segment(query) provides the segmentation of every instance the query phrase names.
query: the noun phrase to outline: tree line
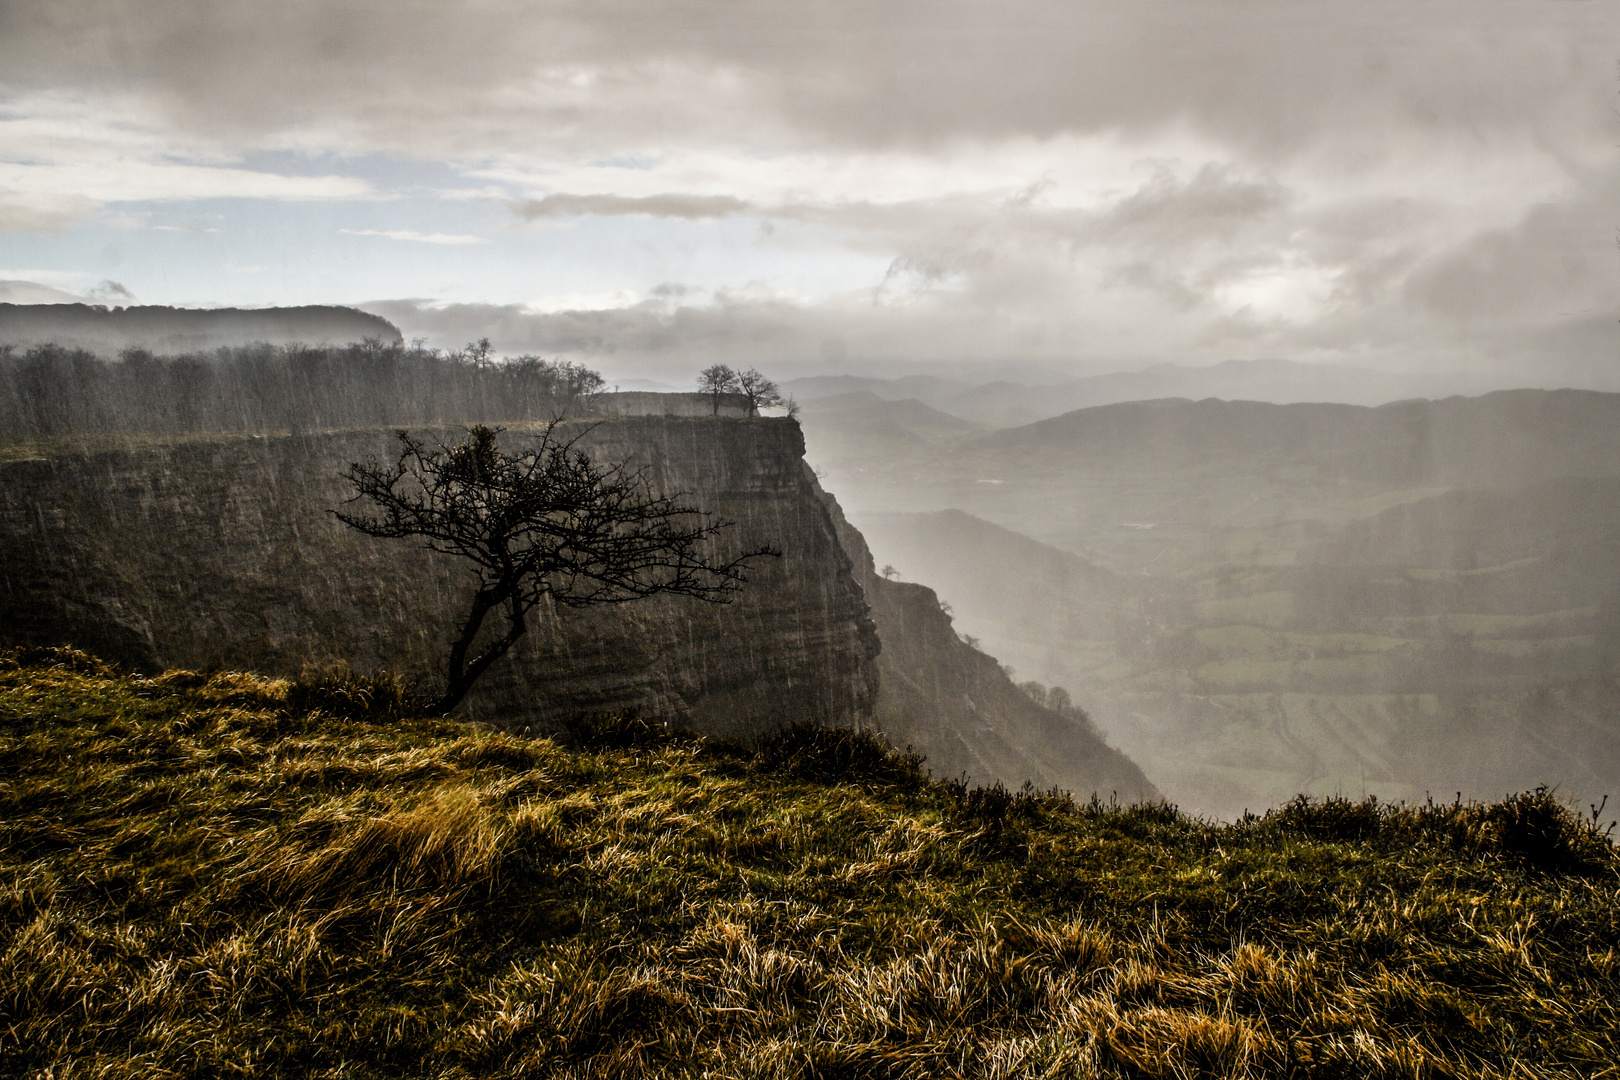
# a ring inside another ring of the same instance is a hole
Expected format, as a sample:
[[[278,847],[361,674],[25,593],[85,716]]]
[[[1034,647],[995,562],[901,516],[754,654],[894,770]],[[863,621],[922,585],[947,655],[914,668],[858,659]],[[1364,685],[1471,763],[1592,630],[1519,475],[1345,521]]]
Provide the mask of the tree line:
[[[22,352],[0,345],[0,440],[17,441],[90,434],[285,431],[389,425],[466,424],[537,421],[589,410],[589,398],[604,388],[602,375],[582,365],[525,356],[496,361],[487,338],[457,351],[370,341],[342,346],[252,345],[178,356],[156,356],[143,349],[127,349],[113,362],[83,350],[45,344]]]

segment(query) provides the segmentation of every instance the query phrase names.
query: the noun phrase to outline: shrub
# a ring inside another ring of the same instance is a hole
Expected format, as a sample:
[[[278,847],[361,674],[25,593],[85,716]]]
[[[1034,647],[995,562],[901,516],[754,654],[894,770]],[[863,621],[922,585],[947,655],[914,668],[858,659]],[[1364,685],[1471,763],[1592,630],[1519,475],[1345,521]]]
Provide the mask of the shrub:
[[[1340,842],[1358,842],[1368,840],[1378,834],[1384,817],[1375,796],[1356,803],[1337,795],[1319,801],[1301,793],[1281,807],[1267,813],[1262,821],[1267,825],[1312,839]]]
[[[811,782],[828,783],[854,782],[897,785],[913,789],[923,786],[928,778],[923,766],[924,758],[910,750],[898,751],[877,734],[857,729],[826,727],[810,724],[796,724],[784,728],[765,740],[758,749],[756,761],[761,768]]]
[[[689,732],[674,728],[664,721],[648,718],[633,710],[628,712],[602,713],[568,719],[564,726],[568,735],[578,748],[589,750],[618,750],[651,748],[693,741],[697,738]]]
[[[1615,849],[1593,822],[1586,821],[1562,803],[1544,785],[1531,792],[1520,793],[1493,803],[1454,806],[1453,842],[1469,851],[1496,857],[1518,870],[1534,874],[1571,874],[1584,875],[1615,872],[1620,866]]]
[[[0,669],[11,670],[26,668],[49,668],[61,669],[84,675],[111,677],[117,673],[114,668],[92,655],[69,646],[50,646],[22,645],[0,650]]]

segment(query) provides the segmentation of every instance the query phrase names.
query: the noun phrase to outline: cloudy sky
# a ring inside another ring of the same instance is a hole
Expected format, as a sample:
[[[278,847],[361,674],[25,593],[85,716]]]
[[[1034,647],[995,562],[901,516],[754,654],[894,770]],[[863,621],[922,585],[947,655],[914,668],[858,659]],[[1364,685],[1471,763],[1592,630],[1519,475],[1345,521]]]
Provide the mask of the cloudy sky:
[[[358,303],[441,345],[488,333],[500,348],[589,360],[615,377],[685,378],[699,361],[734,359],[790,376],[820,371],[1057,377],[1160,363],[1277,357],[1408,370],[1505,371],[1605,386],[1620,379],[1620,0],[1044,0],[755,2],[604,0],[0,0],[0,280],[0,297],[203,305]]]

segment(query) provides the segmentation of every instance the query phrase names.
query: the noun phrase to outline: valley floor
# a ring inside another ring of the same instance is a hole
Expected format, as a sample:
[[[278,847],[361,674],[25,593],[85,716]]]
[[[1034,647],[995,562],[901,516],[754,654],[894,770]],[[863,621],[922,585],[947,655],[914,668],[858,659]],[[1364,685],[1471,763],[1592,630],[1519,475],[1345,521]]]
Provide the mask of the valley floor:
[[[1492,803],[1413,806],[1300,800],[1264,816],[1219,826],[1161,806],[1117,806],[933,782],[916,762],[859,733],[792,729],[753,749],[681,739],[622,720],[579,730],[577,749],[404,714],[389,684],[296,684],[241,674],[125,676],[79,652],[35,651],[0,658],[0,1076],[285,1076],[1144,1077],[1243,1076],[1620,1077],[1620,858],[1602,835],[1541,792]]]

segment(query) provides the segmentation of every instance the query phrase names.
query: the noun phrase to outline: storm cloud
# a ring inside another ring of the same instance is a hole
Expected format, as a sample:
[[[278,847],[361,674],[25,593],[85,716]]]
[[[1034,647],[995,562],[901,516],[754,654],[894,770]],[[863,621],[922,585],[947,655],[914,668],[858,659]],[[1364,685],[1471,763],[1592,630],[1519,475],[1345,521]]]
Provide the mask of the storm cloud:
[[[1620,172],[1614,116],[1620,24],[1607,3],[1368,3],[1026,2],[766,3],[292,2],[280,4],[13,0],[0,8],[0,256],[15,237],[169,229],[164,207],[279,206],[256,217],[312,223],[299,241],[328,277],[302,272],[291,248],[251,262],[285,269],[262,301],[360,301],[392,286],[392,309],[433,334],[473,334],[481,317],[504,348],[630,358],[651,374],[709,351],[814,365],[830,354],[856,362],[1068,369],[1265,355],[1424,367],[1557,365],[1575,340],[1587,371],[1620,318]],[[117,274],[145,298],[242,302],[242,296],[163,296],[165,285],[89,259],[85,283]],[[0,276],[28,278],[44,242],[29,240],[28,256],[0,257]],[[296,289],[315,280],[346,295],[304,296]],[[363,250],[364,238],[425,241]],[[229,220],[206,249],[224,252]]]

